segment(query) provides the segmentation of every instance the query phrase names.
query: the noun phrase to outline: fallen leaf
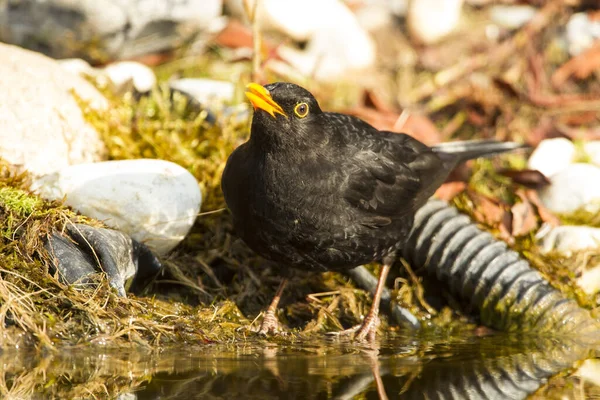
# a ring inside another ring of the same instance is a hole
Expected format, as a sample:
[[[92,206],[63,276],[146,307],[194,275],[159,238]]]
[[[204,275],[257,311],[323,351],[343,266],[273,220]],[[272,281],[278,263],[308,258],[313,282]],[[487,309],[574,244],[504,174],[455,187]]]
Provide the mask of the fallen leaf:
[[[474,216],[476,220],[485,224],[491,227],[497,227],[502,223],[505,216],[508,212],[508,207],[497,200],[474,191],[469,190],[468,195],[474,206]]]
[[[552,84],[555,88],[559,88],[561,86],[572,76],[578,79],[585,79],[591,75],[592,73],[600,68],[600,42],[597,42],[595,45],[582,53],[572,58],[555,71],[551,79]]]
[[[567,114],[559,116],[558,120],[562,124],[570,126],[574,126],[579,127],[583,125],[594,124],[599,121],[598,111],[585,111],[580,113]]]
[[[435,193],[435,196],[440,199],[445,201],[449,201],[467,188],[467,183],[460,181],[454,182],[448,182],[443,184],[439,187]]]
[[[246,48],[253,49],[253,36],[251,28],[245,25],[239,21],[232,18],[227,24],[224,29],[219,32],[213,39],[214,43],[220,46],[232,49]],[[261,52],[268,55],[274,52],[275,47],[263,38]]]
[[[525,235],[538,227],[537,219],[535,211],[526,197],[524,200],[516,204],[511,207],[512,222],[511,231],[512,236],[517,237]]]
[[[545,207],[542,203],[536,191],[530,189],[523,191],[523,194],[526,198],[536,209],[537,213],[541,220],[541,221],[549,224],[552,226],[556,226],[560,225],[560,220]]]
[[[365,107],[372,108],[378,111],[386,113],[394,113],[393,108],[388,104],[378,95],[374,91],[366,89],[363,94],[363,104]]]
[[[535,147],[543,140],[546,139],[560,137],[564,137],[556,126],[555,122],[552,118],[547,116],[543,116],[540,120],[538,124],[529,134],[527,138],[527,142],[530,146]]]
[[[533,189],[539,189],[548,185],[551,183],[546,176],[537,170],[526,169],[522,170],[504,169],[499,171],[499,174],[511,178],[514,182]]]

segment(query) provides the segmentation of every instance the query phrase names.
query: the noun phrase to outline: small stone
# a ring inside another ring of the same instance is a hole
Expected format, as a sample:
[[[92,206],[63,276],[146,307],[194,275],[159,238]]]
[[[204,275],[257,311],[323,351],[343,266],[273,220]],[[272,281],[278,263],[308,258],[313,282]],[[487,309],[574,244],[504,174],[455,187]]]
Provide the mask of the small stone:
[[[94,76],[98,73],[96,69],[91,66],[88,62],[82,59],[78,58],[72,58],[68,59],[55,60],[63,69],[76,75],[85,77],[86,76]]]
[[[596,165],[600,166],[600,141],[589,141],[584,144],[584,151],[589,158],[590,158],[590,162]]]
[[[380,28],[384,28],[396,21],[397,17],[404,17],[406,13],[408,5],[408,0],[364,0],[354,6],[353,10],[361,26],[369,31],[373,31]]]
[[[90,84],[84,79],[63,69],[56,61],[40,54],[9,45],[0,44],[0,111],[0,156],[12,164],[19,165],[35,175],[46,174],[73,164],[97,161],[103,158],[105,148],[96,130],[86,122],[74,94],[90,104],[92,108],[103,109],[109,105],[106,99]]]
[[[359,23],[356,17],[343,1],[337,0],[306,0],[302,2],[287,2],[279,0],[261,0],[257,8],[257,16],[263,29],[279,32],[297,41],[307,42],[304,50],[285,45],[278,48],[277,54],[284,62],[272,60],[267,64],[271,69],[285,76],[293,76],[295,71],[305,77],[309,76],[319,81],[336,80],[347,76],[351,73],[371,67],[375,61],[375,45],[368,33]],[[254,1],[249,1],[251,7]]]
[[[517,29],[529,22],[534,17],[537,12],[536,8],[529,5],[495,5],[490,7],[490,17],[493,22],[504,28],[512,30]]]
[[[588,212],[597,212],[600,208],[600,167],[590,164],[576,163],[570,165],[550,178],[551,184],[541,189],[539,193],[543,204],[551,211],[559,213],[569,213],[582,209]]]
[[[573,255],[573,253],[583,251],[590,251],[600,255],[600,228],[585,226],[571,226],[567,225],[554,227],[546,231],[538,240],[542,252],[547,253],[551,251],[555,251],[569,257]],[[600,265],[595,264],[593,265],[586,265],[586,267],[576,281],[579,287],[587,294],[594,294],[600,291]]]
[[[233,83],[226,81],[220,81],[208,79],[196,78],[184,78],[170,81],[169,84],[170,89],[181,93],[203,105],[219,103],[230,102],[234,99],[235,87]]]
[[[596,40],[600,39],[600,21],[591,19],[586,12],[572,14],[566,26],[566,33],[565,33],[568,44],[568,50],[571,56],[576,56],[591,48]]]
[[[576,281],[577,284],[586,294],[591,295],[598,293],[600,290],[600,266],[594,266],[583,271],[580,276]]]
[[[575,145],[569,140],[565,138],[555,138],[542,140],[530,157],[528,163],[529,169],[538,170],[548,178],[563,170],[572,163],[575,157],[576,153]]]
[[[80,57],[91,60],[102,61],[135,57],[178,47],[185,41],[204,31],[214,19],[222,14],[222,0],[140,1],[136,0],[103,1],[89,0],[21,0],[17,1],[0,1],[0,41],[31,47],[55,58]]]
[[[409,0],[407,19],[407,26],[412,38],[419,43],[430,44],[438,42],[455,30],[459,23],[461,17],[462,11],[463,0]]]
[[[82,214],[105,222],[108,226],[126,233],[158,254],[165,254],[175,247],[185,236],[193,224],[200,209],[201,195],[197,181],[187,170],[172,162],[154,159],[110,161],[72,166],[53,174],[42,177],[34,182],[31,188],[45,198],[51,200],[65,198],[65,204],[72,207]]]
[[[114,86],[115,92],[120,93],[128,89],[131,84],[138,93],[147,93],[156,85],[156,77],[152,69],[145,65],[137,62],[129,61],[122,61],[113,63],[104,68],[103,71]]]
[[[590,383],[597,386],[600,386],[600,360],[596,359],[589,359],[585,360],[574,374],[575,375],[581,377],[583,381]]]
[[[564,225],[551,228],[539,238],[539,243],[541,250],[545,253],[552,251],[556,251],[570,257],[574,252],[587,249],[592,249],[596,248],[600,249],[600,228],[585,226]]]

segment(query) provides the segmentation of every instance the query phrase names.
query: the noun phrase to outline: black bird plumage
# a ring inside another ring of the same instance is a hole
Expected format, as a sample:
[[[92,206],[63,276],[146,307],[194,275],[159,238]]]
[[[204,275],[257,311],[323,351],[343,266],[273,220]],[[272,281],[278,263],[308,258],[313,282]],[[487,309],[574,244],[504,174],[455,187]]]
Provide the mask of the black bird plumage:
[[[310,92],[295,84],[279,82],[260,87],[254,83],[248,90],[255,108],[249,140],[237,148],[228,159],[222,180],[222,189],[238,235],[258,254],[289,267],[318,271],[351,269],[372,261],[389,262],[403,245],[412,226],[415,213],[434,193],[457,164],[469,159],[501,153],[518,148],[519,144],[490,141],[473,141],[448,143],[430,147],[407,135],[378,130],[356,117],[337,113],[323,112]],[[299,113],[294,109],[304,104]],[[306,108],[306,116],[300,117]]]

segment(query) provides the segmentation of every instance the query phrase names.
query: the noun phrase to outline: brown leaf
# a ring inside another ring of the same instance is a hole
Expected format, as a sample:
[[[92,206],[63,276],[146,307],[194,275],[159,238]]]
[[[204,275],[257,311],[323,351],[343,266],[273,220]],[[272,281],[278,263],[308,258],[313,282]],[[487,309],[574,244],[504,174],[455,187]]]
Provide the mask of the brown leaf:
[[[574,126],[579,127],[583,125],[594,124],[598,122],[599,118],[597,111],[585,111],[571,114],[560,115],[557,120],[562,124],[570,126]]]
[[[445,183],[439,187],[435,193],[435,196],[440,199],[445,201],[449,201],[457,195],[466,189],[467,185],[465,182],[457,181],[455,182],[449,182]]]
[[[217,45],[229,48],[238,48],[242,47],[253,48],[253,37],[251,29],[240,22],[236,20],[230,20],[224,29],[215,36],[214,41]]]
[[[536,209],[538,215],[542,221],[551,225],[552,226],[556,226],[560,225],[560,220],[545,207],[542,203],[536,191],[532,190],[526,190],[522,192],[526,198]]]
[[[372,90],[366,89],[363,94],[363,104],[365,107],[372,108],[378,111],[386,113],[395,113],[392,107],[388,104],[378,95]]]
[[[552,138],[559,137],[563,136],[560,131],[556,126],[555,122],[551,117],[543,116],[540,120],[537,126],[530,132],[528,136],[527,141],[530,146],[536,147],[542,140]]]
[[[525,235],[538,227],[537,219],[535,211],[530,202],[526,199],[518,203],[517,203],[511,207],[512,221],[511,232],[512,236],[517,237]]]
[[[517,90],[513,84],[504,79],[496,76],[493,80],[494,86],[504,93],[506,96],[511,97],[515,99],[518,99],[522,97],[521,93]]]
[[[559,88],[567,80],[572,76],[578,79],[585,79],[591,75],[596,70],[600,68],[600,42],[597,42],[596,44],[579,55],[572,58],[555,71],[551,78],[552,84],[555,88]]]
[[[491,227],[499,227],[508,212],[507,206],[497,200],[471,190],[469,190],[468,194],[474,206],[473,215],[477,221],[484,223]]]
[[[533,189],[539,189],[548,185],[551,183],[546,176],[543,175],[540,171],[528,169],[522,170],[503,169],[499,171],[499,174],[511,178],[514,182]]]
[[[231,19],[223,30],[218,33],[214,38],[214,43],[220,46],[232,49],[247,48],[253,49],[253,36],[251,28],[236,20]],[[275,46],[274,46],[263,39],[261,51],[264,54],[270,54],[274,52]]]

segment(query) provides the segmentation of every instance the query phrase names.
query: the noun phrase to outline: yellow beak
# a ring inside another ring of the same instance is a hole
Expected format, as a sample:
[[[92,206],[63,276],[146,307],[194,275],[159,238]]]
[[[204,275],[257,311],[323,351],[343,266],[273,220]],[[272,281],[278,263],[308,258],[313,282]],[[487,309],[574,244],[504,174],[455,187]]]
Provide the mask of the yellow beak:
[[[270,114],[274,118],[276,118],[275,113],[278,113],[282,115],[287,117],[287,116],[279,104],[276,103],[272,98],[268,90],[263,87],[263,86],[256,83],[251,83],[246,86],[245,96],[250,100],[255,110],[260,108]]]

